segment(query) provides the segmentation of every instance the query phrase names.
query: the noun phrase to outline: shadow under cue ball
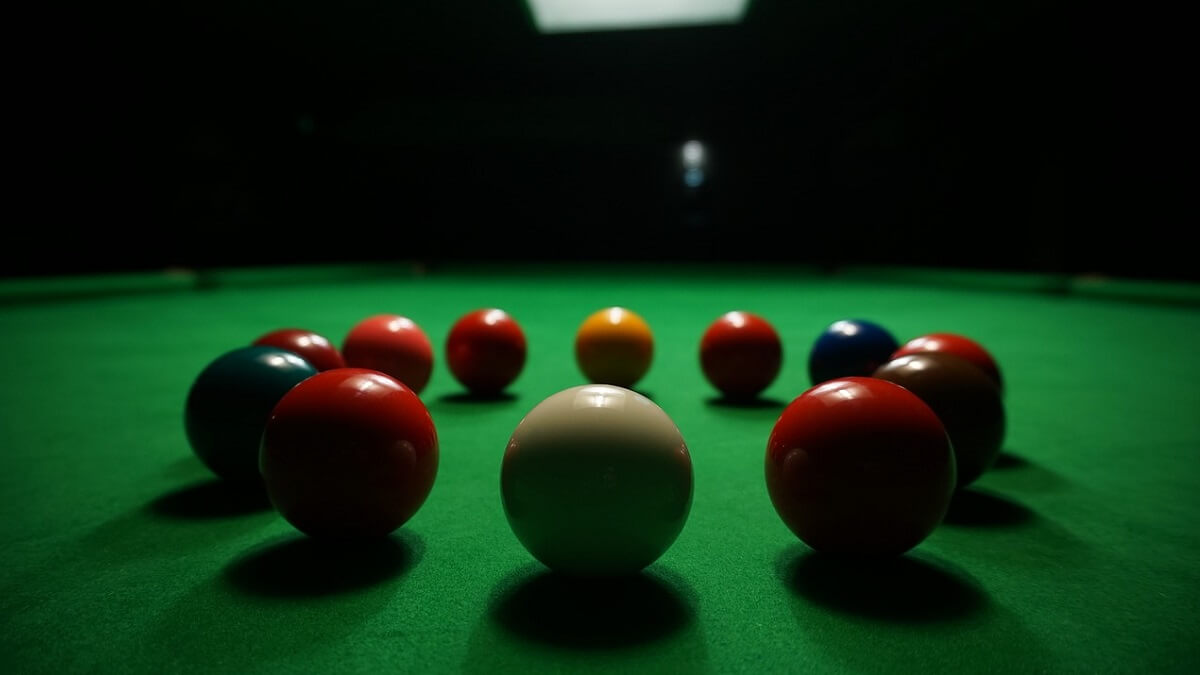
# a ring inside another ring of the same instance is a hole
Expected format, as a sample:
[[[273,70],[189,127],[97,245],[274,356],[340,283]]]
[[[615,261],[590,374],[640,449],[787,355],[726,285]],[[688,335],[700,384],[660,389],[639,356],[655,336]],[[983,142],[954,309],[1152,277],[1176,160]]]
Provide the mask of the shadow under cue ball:
[[[365,369],[345,368],[323,372],[301,383],[281,399],[271,415],[262,438],[261,470],[270,500],[285,519],[302,532],[315,537],[382,537],[400,527],[416,513],[431,491],[437,471],[439,455],[436,428],[425,406],[412,390],[386,374]]]
[[[592,384],[573,387],[551,395],[532,409],[518,424],[505,450],[501,472],[502,505],[514,534],[533,556],[554,571],[577,576],[614,576],[636,573],[659,558],[677,538],[689,514],[694,489],[691,457],[678,428],[657,404],[631,390],[613,385]]]
[[[893,359],[876,370],[874,377],[899,384],[915,394],[931,407],[943,422],[955,452],[959,487],[971,484],[990,468],[1000,452],[1005,432],[1005,412],[1000,389],[986,373],[963,358],[944,352],[918,352]]]
[[[873,555],[895,555],[904,553],[924,540],[944,519],[955,487],[954,455],[942,423],[930,407],[906,389],[888,381],[866,377],[837,378],[809,389],[790,403],[777,420],[768,440],[765,471],[769,496],[779,516],[792,532],[810,547],[821,552]]]
[[[313,365],[290,351],[270,346],[246,346],[229,351],[209,363],[192,383],[185,405],[185,431],[192,449],[208,468],[221,478],[229,480],[259,480],[258,454],[263,431],[272,410],[284,395],[296,385],[317,373]]]

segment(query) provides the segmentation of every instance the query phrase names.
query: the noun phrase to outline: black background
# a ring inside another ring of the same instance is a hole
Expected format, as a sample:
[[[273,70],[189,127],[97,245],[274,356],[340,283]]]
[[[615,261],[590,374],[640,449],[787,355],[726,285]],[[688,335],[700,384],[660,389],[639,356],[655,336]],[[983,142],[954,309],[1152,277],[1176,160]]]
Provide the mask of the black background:
[[[28,207],[11,220],[3,259],[8,276],[190,266],[396,260],[757,260],[827,265],[889,263],[1194,279],[1198,276],[1183,238],[1193,226],[1172,196],[1184,180],[1171,158],[1185,154],[1172,121],[1187,81],[1171,76],[1181,44],[1166,40],[1156,17],[1074,3],[1010,1],[756,0],[739,25],[539,36],[521,0],[370,1],[265,3],[222,0],[159,4],[119,0],[106,5],[57,9],[29,21],[29,44],[18,51],[9,107],[20,115],[9,128],[22,148],[14,190]],[[679,161],[680,145],[693,137],[705,143],[712,163],[700,190],[685,190]]]

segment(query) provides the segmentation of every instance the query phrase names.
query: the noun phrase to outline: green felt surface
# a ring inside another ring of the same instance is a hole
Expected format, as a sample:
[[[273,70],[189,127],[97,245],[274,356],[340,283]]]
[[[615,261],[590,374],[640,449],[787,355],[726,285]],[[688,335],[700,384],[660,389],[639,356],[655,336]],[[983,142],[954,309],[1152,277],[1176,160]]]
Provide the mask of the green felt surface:
[[[1196,355],[1200,325],[1196,287],[1135,284],[1113,294],[1097,293],[1098,280],[1072,286],[1027,277],[1010,284],[958,272],[932,284],[929,274],[861,273],[829,278],[801,272],[614,267],[571,270],[436,269],[419,274],[225,271],[200,282],[135,279],[12,283],[0,297],[0,672],[712,672],[1194,672],[1200,661],[1200,359]],[[191,381],[211,358],[277,327],[296,326],[323,332],[337,342],[360,317],[383,312],[406,314],[425,327],[440,353],[424,397],[441,435],[441,464],[435,488],[421,511],[388,541],[335,551],[311,544],[260,502],[224,490],[191,454],[183,434],[182,405]],[[1009,427],[1003,460],[956,503],[946,524],[903,558],[865,568],[813,555],[791,535],[770,507],[762,474],[766,438],[783,405],[807,387],[805,363],[810,343],[827,323],[846,316],[877,319],[902,339],[931,331],[963,332],[989,345],[1004,370]],[[498,476],[503,445],[524,413],[547,395],[581,382],[572,354],[573,331],[589,312],[614,303],[634,308],[650,322],[658,342],[654,365],[640,386],[675,420],[692,450],[696,493],[689,521],[674,546],[639,578],[618,584],[578,585],[545,573],[517,543],[500,508]],[[758,407],[718,406],[697,365],[698,340],[709,321],[734,308],[758,312],[772,321],[786,343],[784,370]],[[531,356],[508,401],[464,401],[440,356],[445,334],[458,315],[481,306],[505,307],[526,329]]]

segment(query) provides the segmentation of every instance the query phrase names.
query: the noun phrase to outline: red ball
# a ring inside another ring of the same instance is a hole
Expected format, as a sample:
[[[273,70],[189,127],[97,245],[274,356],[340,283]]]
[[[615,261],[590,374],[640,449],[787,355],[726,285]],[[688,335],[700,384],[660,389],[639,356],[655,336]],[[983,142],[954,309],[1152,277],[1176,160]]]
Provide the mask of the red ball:
[[[700,360],[703,373],[712,386],[729,398],[746,399],[755,397],[772,383],[780,371],[782,363],[782,344],[778,334],[770,323],[758,315],[742,311],[731,311],[721,316],[711,324],[703,335],[700,346]]]
[[[1003,380],[997,363],[991,353],[975,340],[959,334],[947,333],[930,333],[912,339],[902,345],[891,355],[891,360],[910,354],[929,352],[947,352],[963,358],[980,369],[1003,391]]]
[[[454,377],[473,394],[499,394],[518,377],[525,363],[527,351],[526,339],[520,326],[510,315],[499,309],[489,308],[475,310],[461,317],[451,328],[446,343],[446,356],[448,365]]]
[[[389,375],[365,369],[343,368],[316,374],[288,392],[275,407],[265,427],[260,454],[260,469],[271,501],[286,520],[308,536],[386,536],[409,520],[420,508],[432,489],[438,466],[439,451],[436,428],[425,406],[413,391]]]
[[[420,393],[429,381],[433,366],[433,351],[431,342],[419,325],[409,318],[391,314],[384,314],[366,318],[353,327],[343,342],[342,352],[347,366],[380,371],[399,380],[416,393]]]
[[[271,346],[289,351],[298,355],[319,371],[345,367],[345,362],[340,352],[326,337],[308,330],[293,328],[275,330],[258,338],[251,345]]]
[[[766,481],[770,499],[783,522],[804,542],[817,551],[844,553],[891,555],[904,553],[924,540],[943,521],[957,482],[955,459],[945,428],[933,410],[918,397],[899,385],[875,378],[849,377],[831,380],[811,388],[792,401],[778,419],[769,438],[766,456]]]

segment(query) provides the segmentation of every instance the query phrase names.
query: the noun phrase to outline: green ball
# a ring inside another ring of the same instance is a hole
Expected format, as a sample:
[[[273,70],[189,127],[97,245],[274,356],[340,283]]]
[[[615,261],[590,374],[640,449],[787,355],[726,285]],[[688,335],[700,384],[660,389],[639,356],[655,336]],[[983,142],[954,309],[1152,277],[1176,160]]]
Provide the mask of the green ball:
[[[259,479],[259,454],[262,435],[271,412],[282,397],[297,384],[318,372],[311,364],[295,354],[278,348],[262,346],[250,346],[231,350],[213,361],[198,375],[189,392],[185,408],[185,429],[191,448],[207,467],[220,477],[232,481]]]

